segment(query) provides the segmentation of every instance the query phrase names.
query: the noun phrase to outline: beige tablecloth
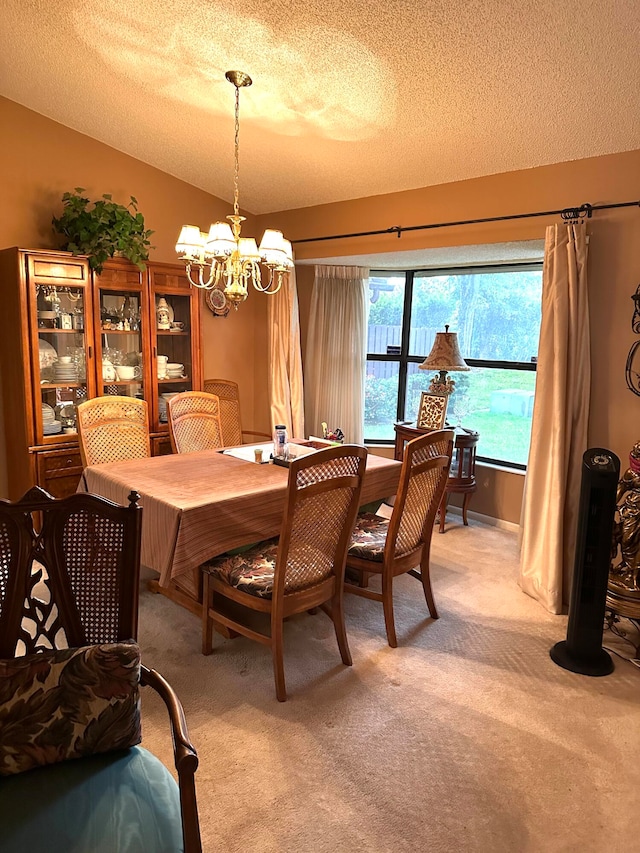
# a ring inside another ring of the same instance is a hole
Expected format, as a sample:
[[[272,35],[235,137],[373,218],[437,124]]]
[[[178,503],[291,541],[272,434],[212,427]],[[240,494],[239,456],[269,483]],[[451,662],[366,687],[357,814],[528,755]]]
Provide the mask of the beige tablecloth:
[[[85,470],[78,490],[99,495],[126,506],[128,493],[134,489],[140,494],[143,513],[141,559],[143,564],[159,573],[162,587],[177,580],[180,587],[197,597],[197,569],[206,560],[230,549],[277,535],[281,526],[289,470],[279,466],[244,461],[215,451],[205,451],[199,453],[153,457],[92,466]],[[369,454],[361,499],[363,504],[395,494],[401,466],[398,462]]]

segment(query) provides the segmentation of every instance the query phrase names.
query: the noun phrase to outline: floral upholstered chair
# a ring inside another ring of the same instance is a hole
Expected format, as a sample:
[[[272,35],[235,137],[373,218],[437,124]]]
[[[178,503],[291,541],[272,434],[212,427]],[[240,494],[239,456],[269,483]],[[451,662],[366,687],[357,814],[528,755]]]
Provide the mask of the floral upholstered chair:
[[[262,542],[241,554],[215,558],[203,566],[203,654],[211,654],[214,622],[269,646],[272,652],[277,699],[283,702],[287,699],[283,660],[283,621],[287,616],[320,607],[332,618],[343,664],[351,665],[343,612],[344,573],[346,553],[358,508],[367,454],[365,447],[346,445],[322,450],[291,462],[285,511],[279,538]],[[225,600],[232,600],[247,609],[269,614],[271,632],[263,634],[226,612]]]
[[[137,636],[141,513],[136,492],[129,495],[130,506],[123,508],[102,498],[78,494],[59,501],[35,487],[19,502],[0,501],[0,845],[2,853],[112,853],[152,853],[162,851],[201,852],[194,778],[198,760],[188,736],[182,706],[169,684],[156,672],[141,665]],[[140,686],[155,688],[167,706],[173,737],[178,786],[166,766],[141,746]]]
[[[393,579],[402,573],[408,573],[421,580],[429,612],[433,619],[438,617],[431,586],[429,568],[430,547],[434,521],[446,486],[453,451],[454,431],[438,430],[421,436],[409,442],[405,447],[399,484],[390,520],[371,513],[364,513],[358,516],[348,552],[345,590],[382,603],[388,642],[391,647],[397,646],[393,606]],[[369,574],[381,575],[382,591],[378,592],[368,588],[367,583]]]

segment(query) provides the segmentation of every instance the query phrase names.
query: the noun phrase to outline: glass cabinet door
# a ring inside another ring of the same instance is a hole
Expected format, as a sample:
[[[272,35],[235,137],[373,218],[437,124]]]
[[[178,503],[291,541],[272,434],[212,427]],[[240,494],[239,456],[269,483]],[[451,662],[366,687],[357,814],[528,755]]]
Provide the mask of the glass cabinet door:
[[[36,387],[34,418],[35,422],[36,442],[40,444],[57,443],[76,435],[76,406],[94,394],[91,337],[91,298],[86,261],[72,261],[62,264],[55,264],[48,259],[34,257],[29,262],[31,311],[32,373]]]
[[[145,366],[147,358],[144,339],[146,319],[143,307],[143,298],[141,290],[131,290],[112,286],[98,288],[99,335],[96,336],[99,348],[97,355],[97,379],[100,396],[111,395],[133,396],[142,399],[147,399],[145,384]]]
[[[150,308],[151,320],[154,326],[154,380],[157,384],[154,404],[154,428],[162,430],[167,425],[167,403],[171,396],[184,391],[201,389],[202,385],[200,358],[200,342],[194,334],[199,322],[199,294],[189,283],[184,273],[177,273],[174,269],[159,266],[151,270],[151,301]]]
[[[167,423],[167,401],[174,395],[183,391],[193,390],[193,380],[190,311],[190,296],[165,293],[156,295],[156,318],[157,354],[156,358],[158,389],[158,415],[159,423]]]

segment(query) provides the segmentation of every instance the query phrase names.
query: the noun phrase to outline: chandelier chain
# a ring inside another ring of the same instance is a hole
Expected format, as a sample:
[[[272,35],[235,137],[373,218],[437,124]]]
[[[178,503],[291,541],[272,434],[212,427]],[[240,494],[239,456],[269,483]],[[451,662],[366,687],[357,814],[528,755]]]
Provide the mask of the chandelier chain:
[[[233,70],[226,72],[225,77],[235,88],[234,181],[233,214],[226,217],[230,224],[218,221],[212,224],[208,234],[201,232],[199,226],[185,225],[181,231],[175,248],[184,262],[190,283],[195,287],[206,289],[219,288],[235,309],[247,297],[248,285],[252,284],[257,291],[272,294],[277,293],[294,265],[291,244],[283,236],[281,231],[266,229],[259,247],[254,238],[241,238],[241,227],[245,218],[239,214],[239,134],[240,88],[252,85],[251,77],[242,71]],[[262,283],[260,267],[261,262],[269,271],[269,280],[267,284]]]
[[[234,153],[235,158],[234,163],[234,215],[239,216],[239,88],[236,84],[235,91],[235,130]]]

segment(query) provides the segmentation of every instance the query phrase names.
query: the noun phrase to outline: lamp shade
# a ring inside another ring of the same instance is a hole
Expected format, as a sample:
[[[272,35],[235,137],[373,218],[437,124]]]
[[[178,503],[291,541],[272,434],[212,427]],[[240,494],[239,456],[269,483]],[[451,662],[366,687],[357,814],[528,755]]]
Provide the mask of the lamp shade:
[[[223,258],[232,254],[236,247],[235,240],[231,228],[228,223],[219,222],[211,224],[206,243],[206,250],[208,254],[217,257]]]
[[[445,325],[445,332],[439,332],[437,333],[430,353],[419,366],[420,369],[427,370],[450,371],[469,371],[470,369],[464,360],[460,352],[458,342],[457,333],[448,331],[449,326]]]
[[[244,238],[240,237],[238,248],[242,260],[260,261],[260,256],[256,242],[254,238]]]
[[[197,256],[205,245],[199,227],[186,225],[182,227],[176,246],[176,252],[188,256]]]

